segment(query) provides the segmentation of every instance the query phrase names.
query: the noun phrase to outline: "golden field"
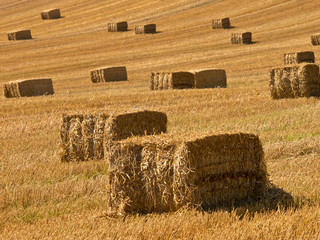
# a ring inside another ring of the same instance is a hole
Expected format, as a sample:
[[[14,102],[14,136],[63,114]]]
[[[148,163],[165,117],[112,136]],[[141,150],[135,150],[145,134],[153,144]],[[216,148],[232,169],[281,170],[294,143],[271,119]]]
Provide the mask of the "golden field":
[[[55,94],[51,96],[9,99],[0,96],[0,239],[320,239],[320,100],[315,98],[272,100],[268,91],[268,69],[282,65],[283,53],[301,51],[315,51],[316,61],[320,55],[320,46],[311,46],[310,36],[319,31],[320,2],[313,0],[300,1],[296,0],[178,0],[174,1],[164,0],[111,1],[95,0],[57,0],[53,2],[46,0],[0,0],[0,85],[12,80],[49,77],[53,79]],[[207,212],[188,209],[169,214],[154,214],[113,219],[106,217],[106,164],[102,161],[75,163],[61,163],[59,159],[59,129],[62,113],[109,112],[143,109],[163,111],[167,113],[169,122],[168,131],[172,133],[219,131],[240,131],[258,134],[263,144],[268,171],[272,184],[294,198],[294,205],[288,208],[280,204],[276,207],[261,203]],[[221,68],[226,70],[228,87],[224,89],[208,89],[148,91],[151,71],[189,70],[200,68]],[[88,71],[102,66],[127,66],[129,82],[91,84]],[[254,45],[230,45],[230,33],[252,31]],[[8,41],[6,33],[16,29],[30,29],[33,39],[22,41]],[[134,25],[156,22],[158,33],[150,35],[134,35]],[[107,33],[107,22],[128,21],[130,31],[122,33]],[[50,8],[60,8],[63,19],[41,21],[40,12]],[[232,29],[211,30],[211,19],[230,17]]]

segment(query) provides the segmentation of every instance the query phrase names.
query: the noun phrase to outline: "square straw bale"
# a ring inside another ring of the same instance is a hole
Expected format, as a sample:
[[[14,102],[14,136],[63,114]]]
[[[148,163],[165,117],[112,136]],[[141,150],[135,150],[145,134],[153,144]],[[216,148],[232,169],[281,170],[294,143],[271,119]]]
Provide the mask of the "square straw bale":
[[[212,20],[212,29],[225,28],[230,28],[230,19],[228,18],[224,18],[222,19],[218,19]]]
[[[99,69],[91,70],[90,72],[91,82],[94,83],[102,82],[121,81],[127,81],[127,71],[125,66],[121,66],[117,67],[106,67]]]
[[[18,31],[14,31],[7,34],[8,36],[8,40],[19,40],[32,39],[31,32],[30,30],[16,30]]]
[[[266,168],[262,146],[258,137],[252,134],[236,133],[226,133],[222,134],[211,134],[203,136],[171,136],[165,135],[131,138],[115,142],[106,146],[109,150],[105,161],[111,166],[116,158],[120,162],[127,161],[126,165],[132,165],[121,175],[135,177],[126,181],[126,185],[120,184],[118,179],[109,174],[109,180],[107,188],[111,191],[114,197],[118,190],[124,194],[126,201],[108,198],[108,210],[113,214],[117,212],[121,215],[128,213],[138,212],[142,213],[175,211],[184,206],[195,205],[207,208],[230,203],[230,201],[239,200],[263,192],[268,183]],[[130,192],[125,193],[127,185],[138,184],[141,189],[138,197]],[[120,212],[116,205],[126,206],[127,203],[130,207],[129,212],[125,212],[126,207],[122,207]],[[136,196],[140,202],[136,208]],[[136,151],[126,151],[129,147]],[[134,162],[129,161],[134,158]]]
[[[320,45],[320,34],[315,34],[317,35],[312,35],[311,37],[311,41],[312,45]]]
[[[60,9],[51,9],[47,10],[43,10],[45,11],[41,12],[41,16],[43,20],[52,19],[56,19],[61,18]]]
[[[234,44],[251,44],[252,42],[252,33],[250,32],[246,32],[244,33],[232,33],[231,38],[231,43]]]
[[[112,32],[127,31],[128,29],[128,25],[126,21],[122,22],[112,23],[108,23],[108,32]]]
[[[194,74],[190,72],[154,72],[152,73],[151,74],[151,78],[150,89],[153,90],[158,90],[175,89],[179,89],[194,88]]]
[[[140,25],[135,27],[135,34],[147,34],[152,33],[150,34],[156,33],[156,24],[148,24],[146,25]]]
[[[284,63],[285,65],[289,65],[298,64],[303,62],[310,63],[314,63],[315,61],[315,59],[314,52],[310,51],[303,51],[305,52],[288,53],[284,54]]]
[[[270,75],[269,86],[270,94],[273,99],[286,98],[308,97],[315,96],[317,97],[320,96],[320,85],[319,66],[315,64],[309,63],[311,64],[301,64],[293,66],[281,68],[274,68],[269,71]]]
[[[215,88],[219,87],[224,88],[227,86],[226,72],[222,69],[208,69],[206,70],[193,70],[194,76],[194,87],[197,88]]]
[[[4,96],[8,98],[19,97],[29,97],[34,96],[49,95],[54,94],[54,91],[52,83],[52,79],[30,79],[28,80],[18,80],[5,83],[3,88],[4,90]]]

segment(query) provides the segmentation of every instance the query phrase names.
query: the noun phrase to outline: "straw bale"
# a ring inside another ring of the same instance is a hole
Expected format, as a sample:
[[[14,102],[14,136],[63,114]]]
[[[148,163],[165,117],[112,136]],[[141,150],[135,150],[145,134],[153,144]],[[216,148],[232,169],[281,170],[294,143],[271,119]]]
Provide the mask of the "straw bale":
[[[18,31],[14,31],[7,34],[8,36],[8,40],[19,40],[32,39],[31,32],[30,30],[16,30]]]
[[[112,23],[108,23],[108,32],[114,32],[123,31],[127,31],[128,29],[128,25],[126,21],[122,22]]]
[[[155,72],[151,74],[151,82],[150,86],[151,90],[155,90],[174,89],[178,89],[193,88],[194,86],[194,74],[190,72]]]
[[[42,12],[41,11],[41,16],[43,20],[52,19],[57,19],[61,17],[60,13],[60,9],[48,9],[50,10],[46,10]]]
[[[12,81],[4,84],[3,86],[4,92],[4,96],[8,98],[19,97],[24,97],[37,96],[54,94],[53,86],[52,83],[52,79],[30,79],[28,80],[22,80]]]
[[[219,87],[224,88],[227,86],[226,75],[226,74],[225,70],[219,69],[209,69],[205,70],[196,70],[192,71],[194,75],[194,87],[197,88],[214,88]]]
[[[156,33],[156,24],[148,24],[146,25],[140,25],[135,27],[135,34],[141,34]]]
[[[271,69],[270,72],[269,90],[272,98],[276,99],[283,98],[294,98],[301,97],[320,96],[320,85],[319,66],[315,64],[309,63],[311,64],[301,64],[289,67]]]
[[[120,199],[115,197],[108,199],[108,207],[109,213],[117,213],[121,215],[128,213],[168,212],[177,210],[183,206],[196,205],[207,208],[245,198],[260,193],[265,190],[268,182],[262,146],[258,137],[252,134],[236,133],[224,134],[215,134],[203,136],[171,136],[165,135],[138,137],[114,142],[107,145],[108,152],[105,156],[109,166],[113,166],[116,158],[118,163],[126,161],[126,165],[131,167],[122,172],[122,176],[135,176],[124,182],[119,182],[119,177],[115,177],[112,173],[108,173],[108,187],[112,196],[116,196],[118,191],[122,192],[125,197]],[[139,192],[125,191],[131,183],[140,188]],[[123,206],[120,212],[117,206]]]
[[[223,28],[230,28],[230,19],[228,18],[224,18],[222,19],[218,19],[212,20],[212,29]]]
[[[314,63],[315,61],[315,59],[314,52],[308,51],[304,51],[306,52],[302,52],[290,53],[284,54],[284,64],[287,65],[298,64],[303,62],[310,63]]]
[[[61,161],[86,161],[92,159],[103,159],[105,154],[104,145],[110,144],[115,140],[119,140],[134,136],[140,136],[154,134],[159,134],[166,131],[167,118],[165,113],[153,111],[140,111],[114,115],[101,114],[91,115],[92,114],[86,115],[79,114],[73,115],[63,115],[60,133],[61,147]]]
[[[252,42],[252,33],[250,32],[246,32],[244,33],[232,33],[231,38],[231,43],[234,44],[251,44]]]
[[[127,81],[127,71],[125,66],[121,66],[117,67],[107,67],[99,69],[91,70],[90,72],[91,82],[93,83],[102,82],[121,81]]]
[[[311,37],[311,41],[312,45],[320,45],[320,34],[316,34],[318,35],[312,35]]]

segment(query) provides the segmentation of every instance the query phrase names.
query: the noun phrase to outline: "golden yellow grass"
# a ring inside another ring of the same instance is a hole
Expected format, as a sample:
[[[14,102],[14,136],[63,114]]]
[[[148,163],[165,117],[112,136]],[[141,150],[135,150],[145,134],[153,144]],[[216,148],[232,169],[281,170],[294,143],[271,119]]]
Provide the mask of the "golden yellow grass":
[[[71,0],[55,2],[54,6],[48,0],[46,8],[59,7],[64,17],[53,21],[41,21],[38,14],[43,8],[43,1],[37,0],[24,2],[3,0],[1,10],[0,42],[1,52],[0,59],[0,84],[17,79],[52,77],[55,91],[53,96],[12,99],[0,98],[0,238],[7,239],[39,238],[82,239],[199,239],[319,239],[320,220],[320,149],[320,100],[315,98],[271,100],[268,91],[268,69],[282,64],[283,52],[314,51],[317,59],[318,48],[310,44],[310,35],[316,32],[319,23],[320,3],[310,0],[305,1],[303,7],[299,1],[288,0],[256,1],[211,1],[207,0],[193,1],[149,1],[145,0],[133,1],[125,0],[106,3],[100,0],[78,1]],[[122,219],[110,219],[105,217],[106,203],[106,164],[102,161],[75,163],[61,163],[59,159],[59,129],[62,112],[115,112],[122,110],[142,109],[165,111],[168,115],[168,129],[170,133],[190,131],[243,131],[258,134],[264,146],[270,179],[278,187],[291,194],[295,200],[295,208],[270,210],[253,215],[252,211],[260,206],[255,206],[246,213],[246,207],[240,207],[230,212],[222,209],[210,213],[188,210],[173,214],[133,216]],[[151,71],[177,71],[196,68],[213,68],[226,69],[228,89],[171,90],[159,93],[147,90]],[[96,84],[90,84],[89,70],[106,64],[127,66],[129,82]],[[253,38],[257,43],[249,46],[234,46],[229,43],[231,31],[250,31],[254,33]],[[26,42],[8,42],[5,33],[16,28],[31,28],[34,39]],[[158,34],[137,37],[132,30],[136,24],[145,24],[150,15],[157,26]],[[125,15],[131,31],[119,34],[108,34],[106,28],[108,22],[121,20]],[[235,29],[212,31],[211,24],[213,11],[217,18],[229,16]]]

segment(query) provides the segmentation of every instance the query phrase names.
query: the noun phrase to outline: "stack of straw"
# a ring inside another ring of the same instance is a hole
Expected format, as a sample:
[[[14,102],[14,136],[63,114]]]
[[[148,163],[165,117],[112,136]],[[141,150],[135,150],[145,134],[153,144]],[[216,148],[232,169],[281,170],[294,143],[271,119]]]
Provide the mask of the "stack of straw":
[[[224,88],[227,86],[226,75],[226,74],[225,70],[219,69],[208,69],[206,70],[195,70],[191,72],[194,74],[194,88],[218,88],[216,87]]]
[[[315,59],[314,52],[309,51],[306,51],[302,52],[290,53],[284,54],[284,63],[285,65],[289,65],[298,64],[303,62],[310,63],[314,63],[315,61]]]
[[[230,28],[230,19],[228,18],[224,18],[222,19],[218,19],[212,20],[212,29],[225,28]]]
[[[320,34],[316,34],[318,35],[312,35],[311,37],[311,41],[312,45],[320,45]]]
[[[61,161],[84,161],[92,159],[102,159],[104,156],[104,145],[107,145],[113,141],[124,139],[133,136],[141,136],[166,132],[167,117],[164,113],[153,111],[142,111],[113,115],[102,114],[92,115],[83,115],[79,114],[71,115],[63,115],[60,133],[61,147],[62,148],[61,157]]]
[[[106,160],[108,164],[108,181],[107,185],[108,195],[107,203],[109,215],[123,215],[129,213],[142,213],[175,211],[184,206],[196,205],[208,208],[261,193],[267,185],[267,177],[261,142],[258,137],[252,134],[237,133],[212,134],[203,136],[174,136],[162,135],[131,138],[106,145]]]
[[[251,44],[252,42],[252,33],[250,32],[246,32],[244,33],[232,33],[231,38],[231,43],[234,44]]]
[[[156,24],[149,24],[145,25],[140,25],[135,27],[135,34],[143,34],[152,33],[156,33]]]
[[[112,32],[127,31],[128,29],[128,25],[126,21],[122,22],[112,23],[108,23],[108,32]]]
[[[61,17],[60,12],[60,10],[58,9],[48,9],[50,10],[46,10],[42,12],[41,11],[41,16],[43,20],[52,19],[57,19]]]
[[[54,94],[53,86],[52,83],[52,79],[31,79],[29,80],[19,80],[6,83],[3,85],[4,91],[4,96],[8,98],[18,97],[37,96]]]
[[[30,30],[16,30],[18,31],[14,31],[7,34],[8,36],[8,40],[19,40],[32,39],[31,32]]]
[[[91,70],[90,73],[91,82],[94,83],[102,82],[121,81],[127,81],[127,73],[126,68],[125,66],[121,66],[119,67],[106,67],[99,69]]]

